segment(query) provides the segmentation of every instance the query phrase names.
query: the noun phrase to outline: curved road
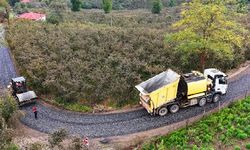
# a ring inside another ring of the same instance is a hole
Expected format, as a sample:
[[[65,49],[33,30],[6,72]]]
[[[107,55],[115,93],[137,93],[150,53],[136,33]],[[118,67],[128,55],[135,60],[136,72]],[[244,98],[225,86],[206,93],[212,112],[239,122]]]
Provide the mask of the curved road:
[[[199,114],[217,107],[219,103],[212,103],[208,104],[204,107],[193,106],[188,108],[182,109],[178,113],[174,114],[169,114],[164,117],[154,116],[150,116],[144,109],[136,110],[131,112],[110,114],[79,114],[71,112],[67,112],[62,110],[55,110],[51,108],[45,106],[39,103],[38,106],[39,115],[39,119],[35,121],[33,114],[31,110],[33,106],[29,106],[22,108],[26,113],[25,117],[22,118],[21,121],[28,126],[39,131],[47,133],[51,133],[55,131],[59,128],[63,128],[67,129],[70,134],[75,134],[83,136],[96,137],[104,137],[122,135],[143,131],[156,128],[177,122],[181,121],[185,119],[190,118]],[[238,97],[246,94],[247,90],[250,86],[250,67],[247,70],[240,74],[238,78],[229,82],[228,94],[224,96],[221,102],[222,103],[233,100]]]
[[[167,125],[187,119],[219,106],[218,103],[214,104],[215,103],[208,104],[204,107],[200,107],[196,106],[182,109],[178,113],[174,114],[169,114],[164,117],[155,116],[151,116],[143,109],[137,110],[130,112],[110,114],[79,114],[71,112],[60,110],[56,110],[45,106],[38,102],[38,120],[35,120],[32,111],[32,105],[23,107],[21,108],[26,114],[21,120],[22,123],[36,130],[47,133],[52,133],[60,128],[64,128],[71,134],[75,134],[83,136],[96,137],[104,137],[122,135],[144,131],[156,128]],[[248,68],[239,75],[238,75],[237,79],[230,80],[229,84],[228,95],[224,96],[221,102],[222,103],[233,100],[240,96],[245,95],[250,86],[250,68]],[[6,87],[11,78],[16,76],[16,74],[13,63],[10,56],[9,51],[5,46],[1,46],[0,51],[0,86]]]

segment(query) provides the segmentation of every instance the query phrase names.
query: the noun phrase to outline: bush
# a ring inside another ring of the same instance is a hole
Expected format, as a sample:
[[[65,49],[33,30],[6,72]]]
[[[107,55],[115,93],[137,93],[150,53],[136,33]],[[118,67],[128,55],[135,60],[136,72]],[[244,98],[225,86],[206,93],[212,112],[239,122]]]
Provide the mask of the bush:
[[[239,133],[238,135],[237,133],[237,138],[241,139],[245,139],[249,136],[245,133]]]
[[[162,8],[162,4],[161,0],[154,0],[153,2],[152,13],[159,14],[161,12]]]
[[[177,5],[177,4],[176,0],[169,0],[169,4],[168,5],[169,7],[173,7]]]
[[[80,11],[80,10],[82,3],[80,0],[71,0],[72,7],[71,8],[72,11]]]
[[[82,8],[85,9],[91,9],[93,7],[91,3],[89,2],[84,1],[82,5]]]
[[[236,146],[235,145],[234,150],[240,150],[242,149],[238,146]]]
[[[17,109],[17,103],[15,99],[14,101],[14,98],[10,96],[8,96],[6,97],[1,99],[0,97],[0,113],[6,122],[8,122],[8,121],[15,112]]]
[[[247,143],[246,145],[246,149],[250,150],[250,143]]]
[[[58,24],[63,21],[63,18],[61,14],[56,12],[54,12],[50,14],[49,15],[46,20],[48,23],[59,25]]]
[[[65,129],[61,129],[57,131],[56,131],[49,137],[48,142],[49,142],[51,147],[54,148],[56,146],[60,146],[60,143],[65,139],[67,135],[67,131]]]
[[[28,149],[29,150],[42,150],[43,146],[41,143],[35,142],[37,143],[32,143]]]
[[[13,9],[15,13],[20,14],[28,12],[28,9],[26,5],[22,3],[16,3]]]
[[[81,138],[76,137],[76,138],[73,139],[71,145],[70,144],[69,149],[74,150],[79,150],[83,148],[83,146]]]
[[[19,147],[13,143],[10,144],[5,147],[5,150],[19,150]]]
[[[103,9],[105,13],[110,13],[112,9],[112,0],[103,0]]]

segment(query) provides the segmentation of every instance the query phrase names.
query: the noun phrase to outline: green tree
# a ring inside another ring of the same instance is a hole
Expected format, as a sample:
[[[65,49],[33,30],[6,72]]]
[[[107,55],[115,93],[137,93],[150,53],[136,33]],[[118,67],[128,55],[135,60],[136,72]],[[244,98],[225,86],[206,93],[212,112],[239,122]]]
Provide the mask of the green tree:
[[[176,6],[176,0],[170,0],[168,4],[169,7],[173,7]]]
[[[0,7],[3,7],[5,9],[6,17],[8,21],[8,25],[10,23],[9,16],[10,12],[10,8],[9,3],[5,0],[0,0]]]
[[[13,6],[18,2],[20,2],[20,0],[8,0],[8,3],[12,6]]]
[[[3,98],[0,99],[0,114],[4,119],[7,122],[16,111],[17,109],[17,104],[14,98],[10,96]]]
[[[48,23],[59,25],[60,22],[63,22],[63,18],[61,14],[59,12],[55,11],[51,13],[50,13],[46,20]]]
[[[233,20],[233,15],[228,13],[230,12],[223,2],[210,2],[203,5],[202,0],[195,0],[187,4],[188,9],[183,9],[181,13],[182,19],[172,25],[173,28],[179,31],[171,34],[167,34],[166,39],[166,43],[168,44],[176,50],[185,53],[185,55],[192,54],[197,54],[200,61],[200,67],[203,71],[205,66],[208,58],[216,57],[227,58],[232,59],[233,53],[234,48],[241,48],[244,39],[242,33],[247,31],[239,24]],[[185,60],[184,58],[181,59]]]
[[[81,0],[71,0],[72,7],[71,8],[72,11],[80,11],[81,6],[82,4]]]
[[[103,8],[105,13],[110,13],[112,9],[112,2],[113,4],[112,0],[103,0]]]
[[[237,0],[237,12],[242,13],[247,13],[248,11],[248,0]]]
[[[151,13],[159,14],[161,12],[163,5],[162,6],[162,1],[160,0],[154,0],[153,2],[153,6],[151,11],[153,12]]]

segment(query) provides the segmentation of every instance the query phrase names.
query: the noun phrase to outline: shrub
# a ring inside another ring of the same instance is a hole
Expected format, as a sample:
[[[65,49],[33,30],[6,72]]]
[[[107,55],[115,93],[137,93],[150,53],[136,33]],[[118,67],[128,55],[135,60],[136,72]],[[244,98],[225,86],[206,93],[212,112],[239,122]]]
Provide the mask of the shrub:
[[[85,9],[91,9],[93,7],[91,3],[89,2],[84,1],[82,5],[82,8]]]
[[[237,138],[241,139],[245,139],[249,136],[245,133],[239,133],[238,135],[237,133]]]
[[[159,14],[161,12],[162,8],[162,4],[161,0],[154,0],[153,2],[153,6],[151,11],[153,12],[151,13]]]
[[[69,149],[74,150],[79,150],[83,148],[83,146],[81,138],[77,137],[73,139],[71,144],[69,148]]]
[[[10,144],[5,147],[5,150],[19,150],[19,147],[13,143]]]
[[[103,0],[103,9],[105,13],[110,13],[112,9],[112,0]]]
[[[16,3],[13,10],[18,14],[22,14],[23,13],[28,12],[28,9],[26,5],[22,3]]]
[[[41,143],[35,142],[37,143],[32,143],[28,149],[29,150],[42,150],[43,146]]]
[[[67,131],[65,129],[61,129],[57,131],[56,131],[52,134],[48,140],[48,141],[50,144],[50,145],[52,148],[56,146],[60,146],[60,143],[65,139],[67,135]]]
[[[82,3],[80,0],[71,0],[72,7],[71,8],[72,11],[80,11],[80,10]]]
[[[8,121],[15,112],[17,109],[17,103],[14,99],[13,97],[9,96],[6,97],[1,99],[0,97],[0,113],[5,120],[7,123]]]
[[[54,12],[50,14],[49,15],[46,20],[48,23],[59,25],[58,24],[63,21],[63,18],[61,14],[56,12]]]
[[[247,143],[246,145],[246,149],[250,150],[250,143]]]
[[[177,5],[177,4],[176,0],[169,0],[168,6],[171,7],[173,7]]]
[[[235,150],[241,150],[239,146],[235,146],[234,149]]]

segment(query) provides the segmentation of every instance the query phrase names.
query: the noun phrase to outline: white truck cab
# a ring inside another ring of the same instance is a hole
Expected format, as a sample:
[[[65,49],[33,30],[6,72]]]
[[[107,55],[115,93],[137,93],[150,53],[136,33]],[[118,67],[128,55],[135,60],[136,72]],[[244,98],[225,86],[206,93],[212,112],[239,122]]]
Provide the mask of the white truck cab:
[[[227,79],[227,75],[224,73],[214,68],[208,68],[210,69],[205,69],[204,71],[204,75],[210,79],[212,80],[212,89],[213,89],[215,93],[219,93],[223,95],[226,94],[228,87]]]

